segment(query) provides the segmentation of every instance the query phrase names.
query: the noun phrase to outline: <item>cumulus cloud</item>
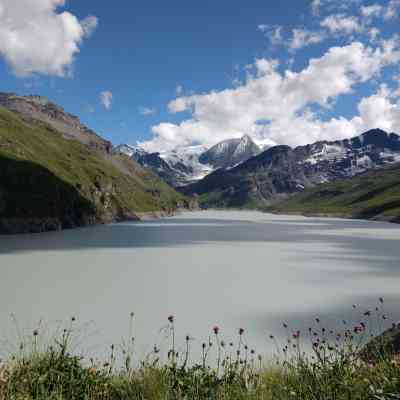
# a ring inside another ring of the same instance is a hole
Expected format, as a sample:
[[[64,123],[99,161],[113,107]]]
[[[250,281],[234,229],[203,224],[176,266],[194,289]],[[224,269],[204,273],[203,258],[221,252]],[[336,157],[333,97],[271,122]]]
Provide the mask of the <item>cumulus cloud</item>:
[[[139,110],[140,114],[144,116],[150,116],[155,114],[156,113],[156,109],[154,108],[145,107],[141,107]]]
[[[64,11],[60,11],[60,7],[64,6],[66,0],[0,0],[0,54],[18,76],[28,76],[35,73],[53,75],[62,77],[68,75],[75,56],[79,51],[79,47],[83,40],[93,32],[98,22],[96,17],[90,16],[81,21],[71,13]]]
[[[254,62],[254,72],[248,75],[246,80],[240,87],[189,96],[181,96],[169,103],[169,112],[176,113],[184,111],[191,113],[191,117],[178,124],[162,123],[153,127],[153,139],[142,144],[147,150],[156,151],[171,149],[184,145],[199,144],[212,145],[221,140],[249,134],[256,140],[282,144],[297,145],[308,143],[318,140],[352,136],[367,127],[380,126],[400,129],[398,117],[398,105],[391,102],[388,95],[380,92],[374,97],[363,99],[359,106],[359,115],[351,119],[339,118],[323,121],[313,112],[314,106],[329,107],[340,96],[351,93],[358,84],[377,78],[385,67],[400,62],[400,53],[397,36],[374,47],[365,45],[359,42],[354,42],[346,46],[330,48],[321,58],[311,59],[307,67],[298,72],[291,71],[279,72],[277,60],[259,59]],[[374,104],[380,105],[380,111],[386,110],[382,120],[376,112],[372,113]],[[390,122],[383,126],[383,120]]]
[[[102,105],[106,110],[110,110],[112,105],[113,95],[113,93],[112,92],[107,90],[100,93],[100,101]]]

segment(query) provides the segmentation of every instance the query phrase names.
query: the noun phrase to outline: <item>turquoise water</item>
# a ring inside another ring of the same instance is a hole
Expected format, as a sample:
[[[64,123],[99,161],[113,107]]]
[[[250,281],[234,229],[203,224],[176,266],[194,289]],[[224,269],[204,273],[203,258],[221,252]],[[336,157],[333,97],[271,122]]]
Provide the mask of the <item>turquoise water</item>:
[[[76,345],[88,352],[101,356],[106,352],[110,343],[119,343],[128,333],[130,311],[135,312],[135,331],[138,352],[143,355],[156,344],[167,347],[164,328],[169,314],[175,315],[178,337],[182,339],[188,333],[194,338],[193,346],[198,348],[211,332],[211,327],[218,324],[227,340],[234,337],[239,326],[246,329],[246,340],[260,352],[271,353],[276,349],[266,337],[271,333],[283,339],[282,321],[288,322],[291,327],[304,329],[311,324],[315,316],[319,316],[327,326],[334,326],[344,319],[357,320],[361,311],[374,307],[380,295],[386,298],[386,311],[394,320],[400,316],[396,311],[400,298],[400,225],[375,222],[274,215],[241,211],[207,211],[182,214],[173,218],[135,223],[124,223],[36,235],[0,236],[0,336],[11,350],[17,333],[22,334],[41,324],[41,329],[51,332],[75,315],[81,333]],[[354,303],[362,305],[355,310],[350,306]]]

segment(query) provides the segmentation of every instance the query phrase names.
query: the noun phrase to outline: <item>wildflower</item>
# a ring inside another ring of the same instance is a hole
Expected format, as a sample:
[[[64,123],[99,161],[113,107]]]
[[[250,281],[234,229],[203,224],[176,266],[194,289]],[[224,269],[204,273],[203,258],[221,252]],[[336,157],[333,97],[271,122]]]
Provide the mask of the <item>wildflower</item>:
[[[255,354],[255,350],[253,349],[252,348],[250,352],[253,356]]]
[[[38,336],[39,333],[37,329],[36,328],[33,332],[33,336],[35,337]]]
[[[188,334],[186,337],[186,341],[189,342],[190,340],[190,338]]]
[[[73,316],[71,319],[72,322],[75,322],[76,320],[77,319]]]
[[[383,297],[380,297],[379,300],[380,303],[382,304],[384,301]]]
[[[315,319],[317,323],[320,323],[320,320],[321,319],[317,318]]]
[[[174,321],[174,316],[173,315],[169,315],[168,317],[168,321],[172,324]]]
[[[364,314],[364,316],[370,316],[371,314],[371,312],[370,311],[366,311]]]
[[[285,323],[283,323],[283,326],[286,330],[288,327],[289,326]]]
[[[262,356],[260,355],[258,355],[258,360],[261,361],[262,361]]]
[[[221,341],[220,344],[223,349],[225,346],[225,342],[223,341]]]
[[[131,319],[132,318],[134,317],[134,313],[132,311],[130,314]]]
[[[274,336],[273,335],[269,335],[269,337],[272,341],[274,338]]]
[[[219,331],[219,327],[218,326],[214,326],[213,329],[214,334],[217,335],[218,335]]]
[[[239,334],[241,337],[244,333],[244,330],[245,329],[241,328],[239,330]]]
[[[202,343],[202,348],[205,349],[206,348],[206,344],[204,343]]]
[[[353,330],[354,332],[354,333],[358,334],[363,332],[364,331],[364,327],[360,324],[361,325],[356,325]]]
[[[293,336],[294,339],[298,339],[300,336],[300,331],[298,330],[294,332],[292,336]]]

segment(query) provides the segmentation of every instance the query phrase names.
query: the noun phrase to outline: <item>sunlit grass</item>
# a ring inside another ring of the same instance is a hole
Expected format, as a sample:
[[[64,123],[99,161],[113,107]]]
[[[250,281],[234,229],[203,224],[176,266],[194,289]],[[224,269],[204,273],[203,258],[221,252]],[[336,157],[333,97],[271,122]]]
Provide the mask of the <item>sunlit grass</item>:
[[[360,310],[358,321],[343,321],[334,329],[327,328],[319,317],[305,332],[294,330],[285,322],[282,327],[286,335],[285,343],[278,343],[272,334],[267,339],[277,346],[277,358],[265,361],[258,352],[247,344],[245,328],[238,329],[236,340],[226,341],[219,326],[213,326],[208,339],[202,343],[195,343],[190,336],[186,336],[182,351],[177,351],[175,319],[172,315],[166,318],[166,330],[169,342],[165,350],[155,346],[152,352],[142,360],[136,360],[134,336],[129,336],[121,346],[111,346],[108,360],[101,362],[81,357],[70,351],[74,333],[77,328],[74,317],[63,331],[45,344],[41,343],[42,330],[36,329],[22,341],[17,350],[0,366],[0,399],[91,399],[147,399],[151,400],[172,399],[319,399],[396,399],[400,397],[400,362],[396,355],[396,343],[399,339],[400,325],[389,320],[383,311],[383,298],[374,310]],[[199,360],[191,360],[191,354],[199,346],[202,354]],[[131,313],[131,327],[134,318]]]

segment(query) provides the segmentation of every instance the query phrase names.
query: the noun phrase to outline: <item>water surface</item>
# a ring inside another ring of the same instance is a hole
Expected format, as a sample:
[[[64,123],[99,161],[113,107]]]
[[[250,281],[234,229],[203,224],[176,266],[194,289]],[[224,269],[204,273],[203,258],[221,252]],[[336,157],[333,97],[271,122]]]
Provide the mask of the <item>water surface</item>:
[[[231,338],[240,326],[246,329],[248,342],[263,353],[275,350],[266,337],[271,333],[279,337],[284,335],[281,325],[283,320],[293,327],[307,328],[316,315],[331,327],[343,320],[359,319],[360,312],[373,307],[381,295],[386,299],[386,312],[395,319],[400,297],[400,226],[386,223],[325,218],[309,218],[234,211],[207,211],[182,214],[173,218],[135,223],[126,223],[35,235],[0,236],[0,335],[12,342],[15,331],[29,331],[41,320],[51,327],[72,316],[76,316],[80,325],[93,321],[84,331],[82,348],[100,356],[111,343],[119,342],[128,332],[129,312],[135,312],[135,332],[139,352],[143,354],[155,344],[163,343],[165,335],[161,330],[169,314],[175,314],[178,334],[182,339],[189,332],[195,340],[193,345],[199,347],[215,323],[220,326],[223,334]],[[362,304],[354,311],[350,305],[354,304]],[[11,317],[15,313],[18,327]]]

